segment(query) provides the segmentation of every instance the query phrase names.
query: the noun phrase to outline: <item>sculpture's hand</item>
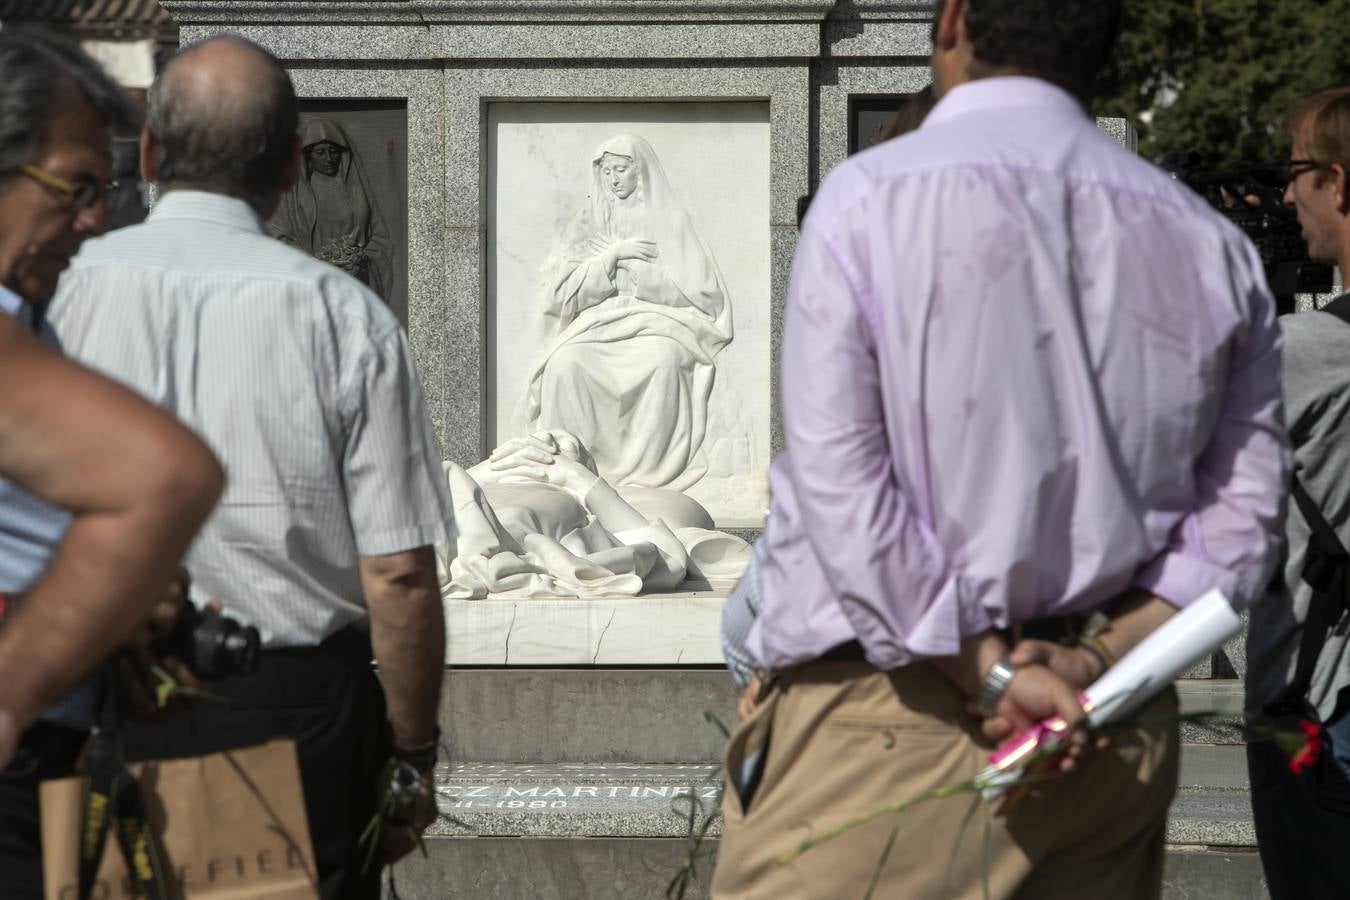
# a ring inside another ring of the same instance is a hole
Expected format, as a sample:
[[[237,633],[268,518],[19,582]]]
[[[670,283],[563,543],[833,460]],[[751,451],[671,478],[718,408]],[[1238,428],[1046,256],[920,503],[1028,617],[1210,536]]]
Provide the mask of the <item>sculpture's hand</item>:
[[[561,428],[553,428],[539,431],[534,433],[533,437],[547,442],[551,442],[559,455],[567,457],[578,462],[592,472],[598,474],[598,470],[593,458],[588,450],[575,435]]]
[[[531,435],[510,439],[495,449],[489,457],[487,461],[494,463],[506,458],[522,449],[531,448],[551,456],[559,452],[559,445],[550,432],[542,431]]]
[[[550,484],[568,491],[581,501],[599,477],[579,461],[554,451],[544,450],[543,441],[537,441],[530,443],[522,443],[514,451],[489,461],[490,469],[502,478],[522,478]]]
[[[631,260],[638,260],[650,262],[658,257],[657,245],[654,241],[643,238],[631,238],[617,241],[611,249],[616,261]]]

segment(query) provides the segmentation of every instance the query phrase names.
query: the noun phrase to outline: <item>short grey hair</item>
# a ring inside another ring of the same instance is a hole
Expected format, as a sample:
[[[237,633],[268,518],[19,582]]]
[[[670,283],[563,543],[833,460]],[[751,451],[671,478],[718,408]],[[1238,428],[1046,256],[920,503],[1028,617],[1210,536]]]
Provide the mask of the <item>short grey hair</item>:
[[[6,25],[0,31],[0,178],[7,177],[20,165],[31,162],[39,151],[52,121],[69,107],[71,100],[81,100],[100,116],[115,135],[133,134],[139,123],[139,114],[127,93],[111,79],[99,65],[72,43],[37,30]]]
[[[187,48],[168,64],[149,92],[147,103],[147,127],[156,140],[154,164],[160,189],[198,189],[227,195],[257,204],[275,189],[293,150],[299,127],[299,105],[289,74],[272,54],[249,40],[230,35],[212,38]],[[216,85],[209,95],[187,77],[175,77],[175,69],[197,48],[214,41],[226,41],[256,53],[262,65],[252,78],[236,80],[228,86]]]

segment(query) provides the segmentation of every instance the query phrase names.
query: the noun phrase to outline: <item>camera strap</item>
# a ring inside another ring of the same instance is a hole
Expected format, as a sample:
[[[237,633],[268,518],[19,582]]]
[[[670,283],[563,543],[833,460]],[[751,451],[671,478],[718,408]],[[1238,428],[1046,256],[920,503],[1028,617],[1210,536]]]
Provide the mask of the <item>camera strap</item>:
[[[126,765],[122,741],[122,708],[115,683],[108,683],[101,706],[98,727],[93,731],[80,768],[84,777],[82,790],[79,841],[78,900],[91,900],[110,828],[114,829],[134,895],[153,900],[169,900],[169,881],[165,874],[158,846],[150,829],[139,784]]]
[[[1281,706],[1304,708],[1307,703],[1306,696],[1312,682],[1317,661],[1327,638],[1350,606],[1347,595],[1350,590],[1350,556],[1296,475],[1292,483],[1291,494],[1311,530],[1302,578],[1313,590],[1302,632],[1298,653],[1295,674],[1280,702]]]

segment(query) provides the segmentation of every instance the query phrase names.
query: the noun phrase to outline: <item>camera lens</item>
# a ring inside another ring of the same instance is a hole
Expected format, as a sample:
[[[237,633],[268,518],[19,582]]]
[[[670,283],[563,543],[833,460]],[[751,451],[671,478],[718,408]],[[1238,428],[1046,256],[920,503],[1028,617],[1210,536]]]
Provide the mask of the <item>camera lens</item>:
[[[227,661],[225,667],[233,674],[239,676],[248,676],[253,674],[258,666],[260,651],[260,635],[255,626],[240,627],[236,624],[234,630],[228,630],[222,643],[223,655]]]

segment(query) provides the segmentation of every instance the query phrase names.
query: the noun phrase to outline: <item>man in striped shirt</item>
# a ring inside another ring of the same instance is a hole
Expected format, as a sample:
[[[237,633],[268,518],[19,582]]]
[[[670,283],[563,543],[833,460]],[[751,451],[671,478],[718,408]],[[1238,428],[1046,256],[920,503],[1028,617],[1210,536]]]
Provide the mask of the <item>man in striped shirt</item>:
[[[119,379],[175,413],[209,443],[227,469],[228,489],[187,558],[196,590],[262,631],[265,648],[257,675],[210,685],[227,703],[200,703],[186,718],[133,733],[130,752],[163,757],[193,755],[285,736],[296,739],[323,897],[377,897],[378,869],[364,872],[357,840],[378,802],[377,781],[391,750],[429,776],[434,761],[445,632],[431,545],[454,537],[452,507],[406,335],[391,312],[359,281],[267,236],[262,225],[295,177],[299,162],[297,101],[289,78],[274,57],[242,39],[222,36],[188,48],[167,67],[150,93],[142,150],[143,172],[163,194],[146,222],[89,243],[64,278],[49,317],[71,355]],[[414,828],[386,831],[384,860],[391,861],[413,847]],[[372,652],[382,674],[378,682],[369,666]]]

